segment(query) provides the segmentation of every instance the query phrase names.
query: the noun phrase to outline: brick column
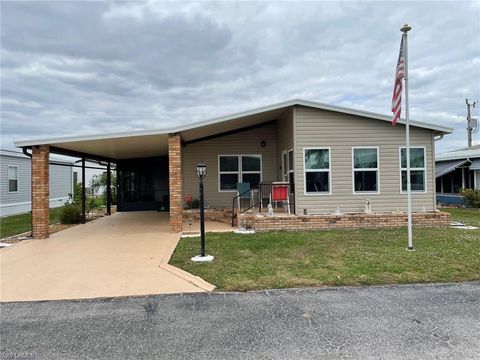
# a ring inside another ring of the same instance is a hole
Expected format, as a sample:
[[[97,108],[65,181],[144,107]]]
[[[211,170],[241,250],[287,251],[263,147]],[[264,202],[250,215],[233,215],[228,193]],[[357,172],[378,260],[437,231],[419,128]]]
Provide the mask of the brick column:
[[[41,145],[39,146],[34,146],[32,150],[32,157],[31,162],[32,166],[31,177],[32,203],[32,237],[38,239],[47,238],[49,235],[49,145]]]
[[[182,232],[182,212],[183,208],[182,201],[182,153],[181,155],[182,147],[180,135],[170,134],[169,137],[168,149],[169,159],[169,187],[170,209],[170,231],[175,232]]]

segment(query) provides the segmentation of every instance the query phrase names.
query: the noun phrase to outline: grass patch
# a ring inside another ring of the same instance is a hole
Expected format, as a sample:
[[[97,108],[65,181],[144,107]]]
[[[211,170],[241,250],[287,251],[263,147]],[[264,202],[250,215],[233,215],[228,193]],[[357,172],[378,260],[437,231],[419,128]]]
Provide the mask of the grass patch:
[[[31,213],[23,213],[25,214],[14,215],[6,217],[0,218],[0,238],[3,238],[26,232],[31,231]],[[60,215],[62,207],[59,207],[50,209],[50,223],[58,223],[60,220]]]
[[[207,233],[207,253],[215,256],[215,260],[208,264],[191,263],[190,258],[199,252],[200,242],[198,238],[185,238],[180,241],[171,260],[171,264],[201,277],[215,285],[219,290],[238,291],[259,289],[309,286],[381,284],[480,280],[480,230],[467,230],[444,228],[414,228],[414,240],[415,252],[406,252],[407,233],[405,227],[394,229],[377,229],[341,230],[290,233],[284,232],[259,233],[252,235],[241,235],[230,233]],[[476,225],[480,221],[478,210],[462,209],[446,209],[452,212],[452,218],[470,225]]]
[[[448,212],[452,215],[452,220],[457,221],[463,223],[467,225],[480,227],[480,208],[442,208],[441,211]]]

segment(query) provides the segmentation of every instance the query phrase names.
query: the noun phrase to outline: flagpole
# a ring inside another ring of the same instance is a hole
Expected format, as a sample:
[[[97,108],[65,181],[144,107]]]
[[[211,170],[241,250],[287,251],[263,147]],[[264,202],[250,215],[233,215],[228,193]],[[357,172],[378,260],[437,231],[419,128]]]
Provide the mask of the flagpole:
[[[408,245],[407,250],[414,251],[413,245],[412,222],[412,210],[411,187],[411,181],[410,158],[410,145],[409,112],[409,99],[408,76],[408,51],[407,32],[411,30],[411,28],[407,23],[400,29],[403,33],[404,46],[405,56],[405,74],[404,78],[405,88],[405,106],[406,128],[406,151],[407,173],[407,212],[408,234]]]

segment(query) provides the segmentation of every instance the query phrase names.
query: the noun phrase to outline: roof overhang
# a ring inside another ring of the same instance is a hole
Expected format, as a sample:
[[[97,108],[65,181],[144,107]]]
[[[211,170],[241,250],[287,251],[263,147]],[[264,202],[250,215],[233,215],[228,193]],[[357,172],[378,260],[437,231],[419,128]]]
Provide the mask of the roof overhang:
[[[437,178],[447,174],[453,171],[457,168],[467,163],[469,161],[465,159],[461,160],[456,160],[444,161],[436,163],[435,170],[435,177]]]
[[[201,122],[180,126],[176,128],[146,131],[56,138],[19,141],[14,142],[17,147],[29,147],[47,144],[53,147],[59,152],[63,150],[72,154],[84,154],[114,160],[145,157],[161,156],[168,154],[168,134],[173,133],[179,134],[183,141],[187,142],[258,125],[278,119],[289,108],[296,106],[302,106],[342,113],[373,119],[390,122],[392,117],[376,113],[296,99],[288,101]],[[429,129],[438,134],[450,134],[453,129],[437,125],[414,121],[409,121],[412,126]],[[399,123],[405,123],[402,118]]]
[[[472,162],[470,166],[470,170],[480,170],[480,158],[478,159],[477,159],[472,160]]]
[[[52,147],[52,152],[64,155],[79,157],[83,154],[93,159],[109,161],[110,160],[115,160],[161,156],[168,154],[168,133],[146,134],[131,133],[129,134],[113,134],[92,138],[87,137],[71,139],[58,139],[54,141],[43,142]]]
[[[391,115],[387,115],[350,108],[332,105],[299,99],[292,100],[263,107],[210,120],[202,122],[195,123],[172,130],[174,132],[185,132],[189,130],[204,128],[219,123],[226,122],[263,113],[270,114],[278,110],[280,114],[288,108],[294,106],[303,106],[323,110],[347,114],[373,119],[391,122],[392,118]],[[429,123],[412,120],[410,120],[410,125],[435,131],[440,134],[449,134],[453,132],[453,129],[451,128]],[[405,124],[405,119],[401,119],[397,122],[400,124]]]

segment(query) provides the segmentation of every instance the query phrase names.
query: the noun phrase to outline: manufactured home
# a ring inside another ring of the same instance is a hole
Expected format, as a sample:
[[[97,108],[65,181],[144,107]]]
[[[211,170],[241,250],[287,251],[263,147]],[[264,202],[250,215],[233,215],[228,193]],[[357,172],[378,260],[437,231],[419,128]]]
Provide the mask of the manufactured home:
[[[443,204],[463,205],[464,201],[459,194],[461,188],[470,189],[480,189],[480,145],[473,146],[464,148],[440,154],[436,156],[436,180],[437,202]]]
[[[265,204],[272,201],[272,190],[277,184],[287,185],[286,206],[292,217],[305,214],[364,213],[366,204],[373,213],[403,212],[407,209],[405,127],[402,119],[397,126],[392,126],[390,116],[303,100],[292,100],[207,121],[180,126],[172,129],[37,140],[17,141],[15,145],[32,152],[35,169],[39,171],[38,181],[32,184],[34,190],[46,183],[48,169],[41,167],[50,152],[116,164],[118,187],[118,211],[165,210],[170,211],[170,229],[176,232],[182,231],[182,212],[192,198],[198,197],[198,180],[195,169],[198,162],[203,161],[207,167],[205,182],[205,201],[208,209],[228,209],[237,206],[248,208],[249,205],[235,205],[242,184],[255,195],[246,200],[250,205]],[[413,195],[413,210],[417,212],[436,212],[435,170],[435,142],[453,130],[444,126],[411,120],[411,180]],[[33,216],[40,226],[36,236],[45,236],[45,214],[40,211]],[[34,197],[46,208],[45,194],[39,190]]]
[[[20,152],[8,150],[0,150],[0,177],[1,181],[0,194],[0,217],[23,213],[31,211],[31,199],[32,195],[31,190],[32,183],[31,178],[31,158]],[[48,203],[49,208],[53,208],[61,206],[69,199],[69,194],[72,193],[72,163],[68,161],[57,159],[54,164],[49,164],[49,171],[50,175]]]

